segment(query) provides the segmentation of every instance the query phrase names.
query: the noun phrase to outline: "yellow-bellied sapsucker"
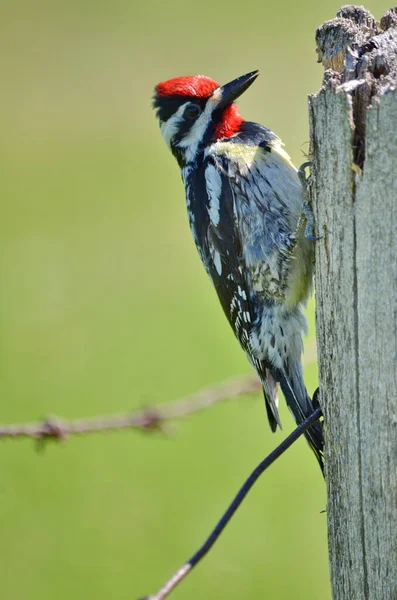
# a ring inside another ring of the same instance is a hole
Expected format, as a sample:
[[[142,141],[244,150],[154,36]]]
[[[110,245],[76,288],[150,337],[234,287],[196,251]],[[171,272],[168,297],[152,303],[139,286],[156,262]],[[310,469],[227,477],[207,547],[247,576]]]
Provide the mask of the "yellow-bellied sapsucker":
[[[201,259],[213,283],[224,311],[235,334],[262,382],[270,426],[273,431],[281,425],[278,410],[278,383],[298,424],[313,412],[313,405],[304,384],[301,359],[303,347],[302,334],[307,327],[302,308],[311,292],[314,251],[313,238],[306,239],[302,226],[303,197],[301,184],[296,170],[277,136],[264,126],[243,120],[234,101],[252,84],[259,72],[254,71],[221,87],[213,80],[202,75],[175,78],[158,84],[155,89],[154,103],[163,136],[179,164],[186,191],[186,200],[191,230]],[[316,423],[304,434],[323,469],[323,443],[322,424]]]

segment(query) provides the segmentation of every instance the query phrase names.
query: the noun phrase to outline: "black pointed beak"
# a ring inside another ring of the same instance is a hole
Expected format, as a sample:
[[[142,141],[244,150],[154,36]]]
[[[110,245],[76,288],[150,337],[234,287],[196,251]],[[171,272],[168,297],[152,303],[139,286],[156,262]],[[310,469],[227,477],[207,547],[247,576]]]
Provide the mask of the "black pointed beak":
[[[219,104],[217,105],[217,109],[224,109],[235,101],[239,96],[243,94],[259,75],[259,70],[254,71],[239,77],[215,90],[214,94],[221,92],[221,98]]]

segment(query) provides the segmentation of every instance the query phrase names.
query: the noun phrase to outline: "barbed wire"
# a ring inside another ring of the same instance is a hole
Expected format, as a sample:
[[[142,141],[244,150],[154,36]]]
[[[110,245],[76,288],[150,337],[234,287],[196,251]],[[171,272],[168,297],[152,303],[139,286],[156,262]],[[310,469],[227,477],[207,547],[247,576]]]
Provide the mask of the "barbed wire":
[[[183,418],[196,413],[218,403],[244,395],[257,393],[262,389],[258,376],[252,375],[247,377],[235,378],[214,386],[204,389],[199,392],[166,404],[135,411],[130,413],[122,413],[84,418],[73,420],[67,420],[56,416],[52,416],[39,421],[20,424],[0,425],[0,439],[32,438],[42,442],[49,439],[64,440],[71,436],[87,434],[98,432],[132,429],[144,431],[164,430],[164,426],[167,421]]]
[[[35,422],[10,424],[0,424],[0,439],[12,439],[31,438],[36,440],[41,447],[47,440],[65,440],[71,436],[91,434],[91,433],[132,429],[143,431],[165,431],[167,422],[192,415],[216,404],[242,396],[258,393],[261,389],[261,383],[256,375],[251,375],[231,379],[216,385],[208,387],[196,393],[162,405],[158,405],[135,411],[70,420],[55,416],[51,416]],[[316,360],[316,346],[314,341],[306,345],[304,359],[304,365]]]

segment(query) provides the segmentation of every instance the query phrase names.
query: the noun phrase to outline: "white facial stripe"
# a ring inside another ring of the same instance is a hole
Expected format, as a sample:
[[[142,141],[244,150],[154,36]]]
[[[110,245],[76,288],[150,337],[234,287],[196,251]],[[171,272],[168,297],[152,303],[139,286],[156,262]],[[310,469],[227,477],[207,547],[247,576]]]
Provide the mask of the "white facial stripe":
[[[222,97],[222,91],[220,87],[215,90],[214,91],[211,97],[211,102],[213,102],[214,107],[218,104]]]
[[[176,113],[169,118],[166,122],[161,123],[160,128],[165,141],[170,148],[172,140],[175,135],[176,135],[183,120],[182,116],[186,107],[190,102],[187,102],[180,106]]]
[[[197,120],[192,126],[189,132],[179,144],[179,147],[186,149],[186,161],[189,162],[193,160],[197,152],[198,147],[211,120],[212,114],[221,99],[221,93],[217,89],[209,99],[203,112]]]

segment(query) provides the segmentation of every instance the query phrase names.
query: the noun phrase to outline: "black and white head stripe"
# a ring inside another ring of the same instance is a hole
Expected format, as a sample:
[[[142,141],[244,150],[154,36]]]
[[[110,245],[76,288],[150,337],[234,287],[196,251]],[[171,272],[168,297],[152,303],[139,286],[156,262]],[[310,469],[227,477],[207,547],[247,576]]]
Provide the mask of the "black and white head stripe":
[[[182,154],[185,164],[193,161],[200,147],[204,147],[213,135],[213,131],[219,117],[214,118],[214,113],[221,98],[221,91],[216,90],[208,99],[203,99],[180,97],[155,98],[155,103],[160,123],[161,132],[167,144],[175,154]]]

